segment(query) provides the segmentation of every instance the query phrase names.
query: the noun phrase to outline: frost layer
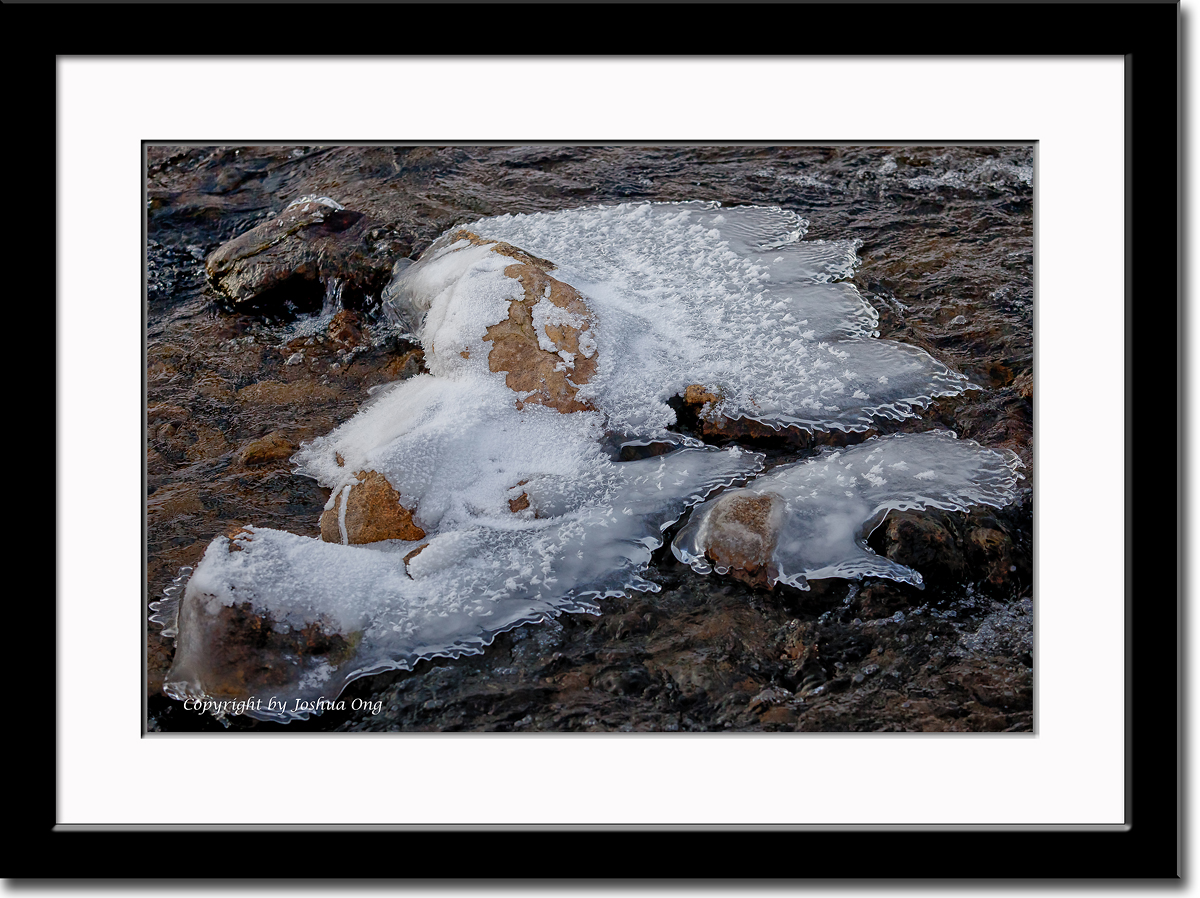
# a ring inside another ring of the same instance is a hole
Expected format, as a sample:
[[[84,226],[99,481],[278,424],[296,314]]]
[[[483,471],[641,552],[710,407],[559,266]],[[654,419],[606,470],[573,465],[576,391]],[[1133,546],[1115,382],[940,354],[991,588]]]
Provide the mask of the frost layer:
[[[409,543],[391,540],[364,546],[341,545],[265,528],[253,528],[233,539],[215,539],[190,578],[179,610],[176,658],[163,690],[174,698],[260,698],[262,706],[245,712],[263,719],[306,717],[320,699],[332,700],[353,678],[390,669],[410,669],[419,659],[477,653],[500,632],[566,612],[597,611],[596,600],[630,588],[657,592],[658,587],[641,576],[665,529],[705,495],[760,467],[761,456],[732,449],[682,448],[670,455],[618,464],[597,458],[581,481],[566,482],[550,477],[539,486],[534,504],[559,513],[545,519],[506,510],[503,516],[477,515],[472,526],[443,530],[427,540]],[[246,657],[236,643],[252,630],[256,656]],[[462,501],[443,511],[443,518],[469,513]],[[287,710],[271,710],[267,697],[273,697]],[[404,557],[420,545],[425,547],[405,565]]]
[[[766,562],[769,583],[782,582],[806,590],[808,579],[881,577],[922,586],[919,572],[874,553],[865,542],[887,511],[933,508],[962,511],[973,505],[1003,506],[1013,501],[1020,462],[1014,452],[987,450],[971,440],[958,440],[951,432],[935,432],[870,439],[858,446],[778,468],[699,507],[671,544],[674,555],[698,572],[707,573],[714,567],[705,556],[718,544],[755,549],[774,540]],[[718,519],[722,502],[727,506],[741,497],[745,508],[771,508],[757,517],[764,523],[756,528],[733,519]]]
[[[722,209],[714,203],[601,206],[553,213],[492,217],[463,227],[486,239],[507,242],[556,265],[551,274],[584,294],[598,321],[594,337],[599,368],[577,395],[604,411],[608,429],[631,437],[660,438],[676,417],[666,401],[696,383],[722,398],[715,412],[730,418],[745,417],[775,426],[796,426],[810,430],[863,431],[876,417],[906,418],[935,397],[960,393],[969,386],[964,378],[917,348],[875,338],[878,315],[851,284],[834,282],[851,275],[857,262],[853,241],[799,241],[807,222],[777,208],[743,207]],[[435,363],[447,374],[462,366],[443,347],[466,347],[476,332],[485,303],[502,301],[506,286],[499,274],[508,260],[477,247],[466,252],[453,231],[434,244],[418,263],[397,273],[384,295],[393,319],[423,343],[437,348]]]

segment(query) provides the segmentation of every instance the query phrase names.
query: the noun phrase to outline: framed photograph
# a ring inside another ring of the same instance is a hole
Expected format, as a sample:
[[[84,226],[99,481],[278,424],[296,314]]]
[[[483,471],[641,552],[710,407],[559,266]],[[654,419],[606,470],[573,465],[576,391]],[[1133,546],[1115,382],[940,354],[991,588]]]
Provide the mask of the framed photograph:
[[[730,145],[148,146],[147,431],[149,732],[561,732],[565,733],[1034,732],[1034,144],[984,145]]]
[[[1087,6],[1090,39],[1009,49],[983,22],[1005,7],[959,5],[942,35],[985,34],[977,55],[945,57],[919,39],[908,56],[57,58],[61,397],[56,821],[43,835],[180,829],[217,847],[241,826],[381,856],[398,833],[416,847],[590,838],[620,848],[647,831],[726,846],[693,872],[668,859],[620,862],[606,875],[687,879],[983,876],[961,847],[1007,847],[1004,877],[1177,876],[1177,682],[1177,594],[1168,588],[1152,621],[1132,598],[1149,530],[1130,523],[1179,514],[1174,490],[1139,488],[1149,461],[1138,425],[1155,396],[1175,421],[1178,359],[1150,345],[1137,295],[1177,297],[1177,128],[1144,98],[1178,97],[1177,6]],[[880,29],[906,34],[917,6],[863,7]],[[805,861],[748,869],[749,857],[802,839]],[[176,95],[180,84],[220,101],[208,120]],[[129,208],[121,227],[97,229],[87,209]],[[405,877],[442,877],[430,849]],[[947,847],[936,863],[910,859],[930,838]],[[1132,692],[1133,675],[1150,664],[1163,682]],[[493,876],[486,862],[464,859],[455,877]],[[249,85],[269,85],[270,103],[245,101]],[[873,859],[848,873],[843,863],[867,846]],[[379,97],[407,86],[394,113]],[[1037,25],[1052,7],[1019,7]],[[580,876],[554,861],[541,876]],[[235,875],[269,876],[247,860]]]

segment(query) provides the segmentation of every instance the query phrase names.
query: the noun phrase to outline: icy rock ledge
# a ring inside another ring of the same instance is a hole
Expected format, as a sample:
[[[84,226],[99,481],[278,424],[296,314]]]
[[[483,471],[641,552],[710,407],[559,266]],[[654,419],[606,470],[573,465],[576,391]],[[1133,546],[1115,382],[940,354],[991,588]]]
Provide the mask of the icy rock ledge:
[[[1004,506],[1014,500],[1021,462],[1014,452],[987,450],[971,440],[958,440],[952,433],[942,431],[871,439],[850,449],[833,451],[816,458],[780,466],[750,482],[745,488],[726,491],[698,508],[671,544],[674,555],[699,573],[730,573],[751,583],[768,587],[780,582],[806,590],[810,579],[880,577],[922,586],[923,579],[918,571],[874,553],[867,545],[867,539],[889,510],[936,509],[963,511],[974,505]]]
[[[731,445],[721,451],[675,433],[670,397],[696,394],[711,417],[814,430],[862,431],[879,417],[905,418],[934,398],[968,389],[967,380],[917,348],[877,339],[875,312],[846,279],[857,265],[854,242],[800,241],[807,222],[781,209],[688,203],[585,208],[557,213],[484,219],[443,235],[414,265],[398,264],[384,294],[385,310],[398,331],[422,343],[429,372],[380,390],[351,420],[296,453],[296,468],[332,491],[317,540],[255,526],[213,541],[181,594],[156,605],[154,619],[177,628],[175,660],[163,687],[170,697],[213,703],[212,711],[287,721],[319,710],[357,676],[410,667],[421,659],[477,653],[502,631],[567,612],[596,611],[596,599],[630,590],[657,591],[643,574],[665,531],[698,502],[762,470],[763,457]],[[883,569],[876,560],[843,558],[877,508],[1001,500],[1013,468],[1001,455],[984,463],[943,434],[888,442],[877,472],[855,450],[788,472],[757,480],[751,500],[726,517],[759,516],[757,556],[773,577],[798,584],[812,576],[854,576]],[[708,544],[680,536],[676,550],[700,571]],[[623,448],[651,443],[666,454],[620,462]],[[311,202],[288,213],[326,215],[327,208]],[[926,471],[960,484],[952,489],[923,480]],[[816,538],[830,546],[816,555],[801,543]],[[839,492],[832,489],[839,475],[859,478]],[[704,531],[708,510],[684,532]],[[892,564],[892,574],[915,581],[916,574]],[[875,478],[895,485],[877,496]]]

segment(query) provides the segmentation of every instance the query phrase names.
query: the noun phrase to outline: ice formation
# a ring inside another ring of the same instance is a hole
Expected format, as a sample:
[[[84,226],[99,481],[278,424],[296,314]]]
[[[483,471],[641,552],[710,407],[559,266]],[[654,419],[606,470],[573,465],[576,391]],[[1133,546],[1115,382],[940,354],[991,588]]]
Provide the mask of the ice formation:
[[[817,458],[779,466],[741,489],[729,491],[697,508],[671,544],[674,555],[700,573],[709,573],[714,563],[721,574],[736,564],[744,570],[764,568],[764,581],[808,589],[808,579],[881,577],[922,586],[919,572],[871,552],[866,540],[888,511],[933,508],[963,511],[973,505],[1003,506],[1013,501],[1020,462],[1014,452],[984,449],[971,440],[957,440],[953,434],[943,431],[871,439],[853,448],[829,452]]]
[[[155,619],[177,634],[176,657],[163,689],[174,698],[243,701],[242,712],[280,721],[305,716],[358,676],[411,666],[419,659],[479,652],[500,632],[567,611],[595,610],[597,598],[656,587],[642,575],[664,532],[699,501],[762,470],[763,456],[731,446],[719,450],[675,433],[670,398],[697,384],[716,397],[715,414],[807,429],[864,431],[876,417],[906,418],[933,398],[968,389],[966,380],[917,348],[877,339],[877,314],[846,279],[857,262],[852,241],[801,241],[807,222],[781,209],[688,203],[627,205],[485,219],[444,234],[415,264],[398,264],[383,304],[396,329],[422,343],[429,373],[386,387],[339,429],[302,447],[293,461],[332,492],[319,540],[260,527],[213,541],[183,591],[156,607]],[[762,478],[753,487],[783,496],[788,530],[777,547],[780,580],[873,573],[913,580],[915,573],[868,558],[856,541],[861,525],[881,508],[1001,501],[1012,465],[941,435],[876,442]],[[349,526],[351,501],[381,474],[419,537],[368,541]],[[620,462],[622,446],[653,443],[666,454]],[[681,536],[675,550],[702,571],[704,547]],[[800,544],[835,519],[838,536],[819,538],[821,552]],[[704,529],[701,517],[685,533]]]
[[[584,482],[545,486],[539,496],[567,507],[548,519],[508,510],[489,514],[476,507],[471,526],[445,527],[426,541],[387,540],[367,545],[343,545],[264,528],[249,528],[232,539],[216,538],[192,574],[176,616],[176,658],[163,689],[178,699],[262,697],[262,706],[245,712],[264,719],[292,719],[336,696],[353,678],[390,669],[407,669],[424,658],[480,652],[499,632],[567,612],[597,611],[596,599],[628,589],[657,590],[640,576],[666,529],[696,500],[760,464],[759,455],[685,447],[670,455],[619,464],[598,458]],[[243,652],[240,643],[247,628],[260,629],[264,620],[281,636]],[[467,511],[468,499],[442,511],[445,520]],[[405,563],[405,556],[423,544],[421,551]]]
[[[498,277],[506,260],[482,247],[465,247],[462,232],[508,243],[554,264],[553,276],[582,293],[602,326],[595,328],[596,375],[577,394],[602,408],[610,431],[645,438],[663,437],[675,417],[666,400],[699,383],[721,396],[718,412],[728,418],[747,417],[776,427],[794,425],[805,429],[863,431],[878,417],[905,418],[934,397],[957,394],[968,386],[965,379],[917,348],[875,338],[878,314],[850,283],[835,281],[851,276],[857,260],[853,241],[800,241],[807,223],[793,213],[770,207],[721,208],[713,203],[601,206],[540,215],[508,215],[482,220],[444,236],[413,266],[400,274],[385,294],[399,326],[430,346],[479,340],[473,329],[504,316],[504,300],[512,291],[510,279]],[[463,320],[460,295],[466,285],[478,295],[490,290],[493,306],[478,320]],[[452,353],[437,353],[435,373],[449,375],[460,365]]]

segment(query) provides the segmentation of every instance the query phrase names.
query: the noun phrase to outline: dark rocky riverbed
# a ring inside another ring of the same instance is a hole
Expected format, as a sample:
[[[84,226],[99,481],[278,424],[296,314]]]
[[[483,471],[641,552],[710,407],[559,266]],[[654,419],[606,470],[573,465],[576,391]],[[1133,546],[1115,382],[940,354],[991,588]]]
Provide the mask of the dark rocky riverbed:
[[[1005,509],[892,513],[870,538],[873,549],[922,571],[923,591],[887,580],[819,581],[809,593],[782,586],[766,591],[714,575],[700,576],[660,548],[648,575],[662,590],[603,601],[603,615],[570,615],[503,634],[480,656],[420,662],[414,670],[358,679],[343,694],[347,709],[284,725],[233,717],[229,729],[263,731],[754,731],[1031,731],[1033,724],[1033,150],[1028,147],[217,147],[155,146],[147,151],[146,473],[147,602],[156,601],[184,566],[196,564],[212,538],[251,523],[317,537],[328,492],[292,472],[289,459],[300,444],[328,432],[355,413],[372,388],[422,371],[420,348],[393,337],[377,305],[391,263],[418,254],[448,228],[489,215],[555,210],[596,203],[696,200],[782,206],[810,220],[806,239],[859,239],[856,286],[879,312],[881,337],[920,346],[980,387],[933,404],[913,421],[881,423],[874,432],[797,439],[758,432],[734,437],[780,462],[802,458],[830,442],[855,443],[873,434],[948,429],[988,447],[1012,449],[1025,464],[1019,500]],[[217,293],[205,272],[205,259],[306,195],[330,197],[350,212],[324,223],[327,240],[303,260],[283,259],[253,291]],[[224,730],[222,724],[161,695],[174,644],[147,625],[148,730]],[[318,330],[310,326],[336,279],[346,310]]]

